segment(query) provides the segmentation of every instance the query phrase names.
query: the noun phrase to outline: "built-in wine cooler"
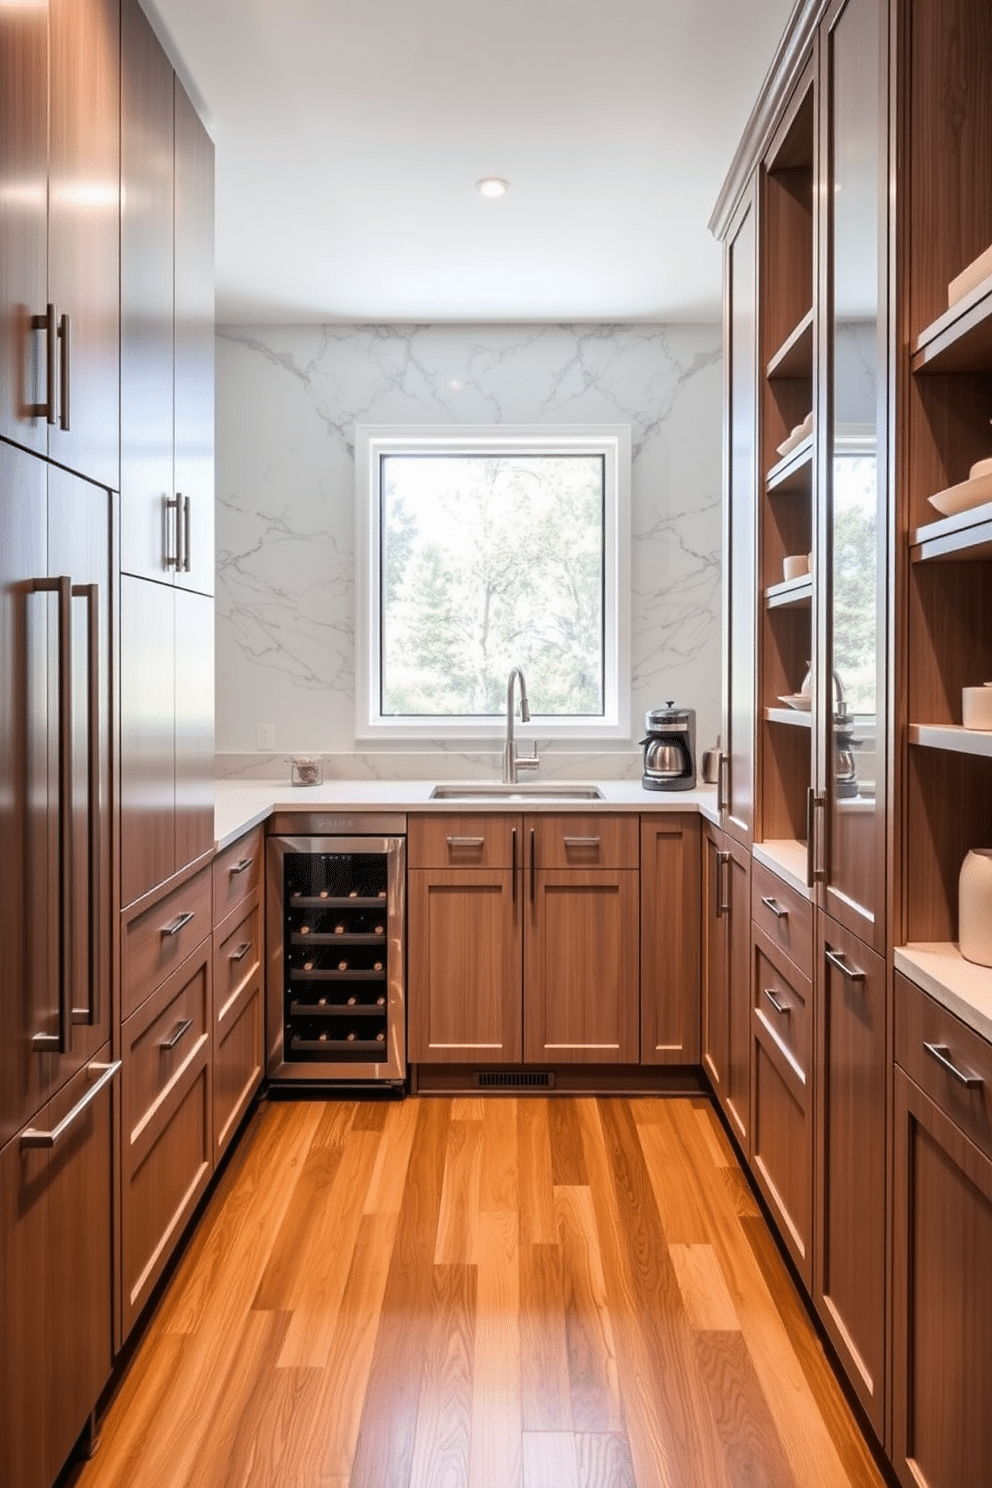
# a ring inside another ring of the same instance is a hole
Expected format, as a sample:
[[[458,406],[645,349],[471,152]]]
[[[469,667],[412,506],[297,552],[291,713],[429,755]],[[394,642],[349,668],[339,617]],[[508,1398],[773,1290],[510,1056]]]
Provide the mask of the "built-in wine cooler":
[[[268,1073],[271,1082],[343,1081],[358,1084],[402,1084],[406,1069],[404,962],[405,821],[402,817],[290,814],[273,817],[268,844],[267,1025]]]

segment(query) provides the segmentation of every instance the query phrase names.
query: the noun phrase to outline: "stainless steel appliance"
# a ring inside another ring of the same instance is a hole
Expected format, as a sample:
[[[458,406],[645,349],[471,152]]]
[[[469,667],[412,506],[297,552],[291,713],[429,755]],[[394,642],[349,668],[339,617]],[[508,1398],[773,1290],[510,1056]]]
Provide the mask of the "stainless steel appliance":
[[[665,790],[687,790],[695,787],[695,712],[691,709],[677,708],[670,699],[663,708],[649,710],[645,716],[646,737],[640,741],[644,749],[642,783],[644,789]]]
[[[404,907],[406,846],[404,817],[389,815],[349,815],[293,812],[272,817],[267,848],[267,966],[266,989],[267,1066],[270,1082],[333,1082],[359,1085],[402,1086],[406,1076]]]

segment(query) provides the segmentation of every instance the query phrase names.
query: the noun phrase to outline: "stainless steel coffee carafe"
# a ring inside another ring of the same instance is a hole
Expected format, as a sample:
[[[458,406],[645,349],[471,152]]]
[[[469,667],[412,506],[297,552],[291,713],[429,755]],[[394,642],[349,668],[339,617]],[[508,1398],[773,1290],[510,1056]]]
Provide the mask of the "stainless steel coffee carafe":
[[[687,790],[695,787],[695,712],[691,709],[677,708],[671,700],[665,707],[648,711],[645,716],[646,736],[640,742],[644,750],[642,784],[645,789],[664,790]]]

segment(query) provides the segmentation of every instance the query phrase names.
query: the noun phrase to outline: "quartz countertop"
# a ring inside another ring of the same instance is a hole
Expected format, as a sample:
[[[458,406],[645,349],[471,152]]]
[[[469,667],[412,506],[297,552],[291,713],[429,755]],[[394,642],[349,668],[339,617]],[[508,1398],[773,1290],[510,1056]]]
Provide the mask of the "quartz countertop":
[[[597,785],[603,798],[594,800],[530,799],[432,800],[429,795],[437,782],[409,780],[326,780],[321,786],[293,787],[286,781],[250,781],[226,779],[215,781],[215,837],[218,850],[226,847],[246,831],[263,822],[274,812],[354,812],[363,811],[409,813],[422,812],[462,814],[467,812],[494,811],[541,813],[617,811],[630,812],[698,812],[712,822],[718,823],[715,786],[700,786],[690,791],[644,790],[639,781],[605,780],[575,782],[584,785]],[[565,782],[556,779],[547,781],[550,788],[560,788]],[[454,784],[463,787],[473,782],[455,780]],[[526,785],[531,788],[540,783],[529,779]]]

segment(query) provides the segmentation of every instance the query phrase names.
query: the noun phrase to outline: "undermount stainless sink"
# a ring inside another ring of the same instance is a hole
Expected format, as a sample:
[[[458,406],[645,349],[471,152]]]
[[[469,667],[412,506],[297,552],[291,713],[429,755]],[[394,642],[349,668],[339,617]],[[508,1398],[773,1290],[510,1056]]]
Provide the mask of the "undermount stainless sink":
[[[535,782],[518,783],[484,782],[460,784],[438,784],[432,789],[430,799],[455,801],[462,800],[524,800],[579,801],[603,799],[602,791],[595,785]]]

